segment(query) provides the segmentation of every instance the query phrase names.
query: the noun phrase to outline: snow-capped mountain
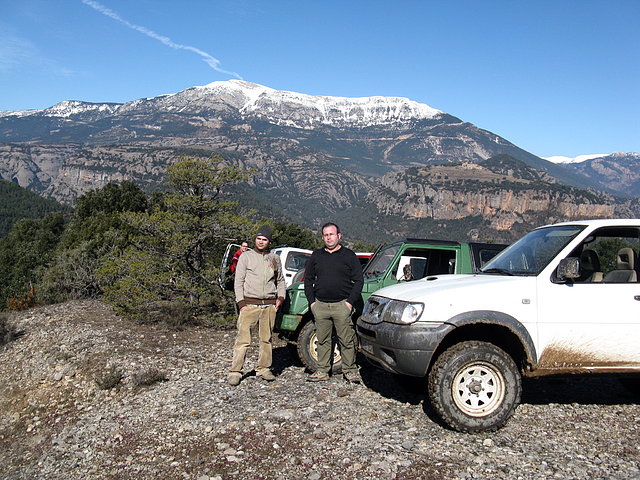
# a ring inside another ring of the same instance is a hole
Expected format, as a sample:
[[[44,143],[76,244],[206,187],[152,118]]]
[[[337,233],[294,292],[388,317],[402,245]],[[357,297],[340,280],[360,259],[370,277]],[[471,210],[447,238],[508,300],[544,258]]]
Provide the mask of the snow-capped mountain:
[[[427,105],[399,97],[364,97],[356,98],[308,95],[294,92],[282,91],[240,80],[230,80],[210,83],[204,86],[193,87],[178,93],[137,100],[123,104],[109,103],[92,103],[76,101],[64,101],[44,110],[0,112],[1,117],[17,116],[21,117],[38,115],[65,118],[87,114],[120,115],[135,114],[150,108],[173,113],[189,112],[202,114],[212,110],[229,107],[238,112],[242,117],[264,120],[277,125],[309,129],[322,125],[337,127],[365,127],[413,122],[426,119],[432,119],[444,113]]]
[[[583,155],[580,155],[576,157],[556,156],[546,157],[542,157],[549,161],[558,164],[563,164],[580,163],[597,158],[601,158],[606,156],[609,154],[587,154]]]
[[[302,149],[331,158],[340,158],[342,165],[361,173],[380,174],[414,165],[470,161],[476,163],[497,154],[508,154],[567,183],[580,184],[581,180],[564,169],[519,148],[501,137],[427,105],[398,97],[366,97],[356,98],[317,96],[277,90],[238,79],[189,88],[178,93],[140,99],[124,103],[92,103],[76,101],[65,101],[46,109],[0,113],[0,142],[26,142],[44,144],[95,144],[135,143],[147,145],[197,145],[224,149],[229,145],[256,144],[259,135],[262,149],[284,140],[298,151],[285,153],[296,158]]]
[[[313,128],[319,125],[338,127],[364,127],[411,122],[424,119],[431,119],[443,113],[427,105],[418,103],[405,98],[393,97],[367,97],[355,98],[308,95],[294,92],[276,90],[260,85],[238,80],[230,80],[193,88],[172,96],[161,97],[160,102],[179,104],[192,99],[204,106],[213,98],[217,100],[224,99],[244,116],[258,118],[280,125],[298,128]]]

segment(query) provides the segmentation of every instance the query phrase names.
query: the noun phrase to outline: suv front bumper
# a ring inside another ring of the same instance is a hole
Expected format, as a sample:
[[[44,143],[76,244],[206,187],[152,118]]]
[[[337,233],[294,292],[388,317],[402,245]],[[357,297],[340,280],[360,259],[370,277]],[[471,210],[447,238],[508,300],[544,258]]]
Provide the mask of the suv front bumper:
[[[407,325],[403,325],[384,322],[378,323],[367,323],[361,316],[357,322],[357,332],[359,339],[361,352],[370,360],[384,369],[393,373],[419,377],[424,377],[427,373],[434,352],[440,342],[454,326],[447,324],[435,324],[415,323]]]

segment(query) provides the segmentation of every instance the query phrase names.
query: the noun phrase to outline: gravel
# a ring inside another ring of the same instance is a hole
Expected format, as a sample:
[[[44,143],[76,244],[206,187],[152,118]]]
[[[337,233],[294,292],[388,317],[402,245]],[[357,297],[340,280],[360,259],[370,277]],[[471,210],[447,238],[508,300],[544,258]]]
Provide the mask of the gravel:
[[[225,383],[235,331],[192,327],[176,331],[161,325],[141,325],[119,317],[99,301],[84,301],[48,306],[12,315],[10,320],[23,334],[0,350],[0,477],[4,479],[183,479],[206,480],[249,479],[629,479],[640,479],[640,411],[638,396],[626,391],[615,378],[581,377],[527,380],[524,384],[523,401],[508,424],[498,432],[472,435],[454,432],[439,424],[425,399],[421,382],[406,383],[361,361],[362,385],[349,385],[339,377],[320,383],[305,382],[305,369],[291,358],[283,341],[274,340],[274,382],[267,383],[249,373],[236,388]],[[257,353],[254,347],[249,353],[248,368],[252,368]]]

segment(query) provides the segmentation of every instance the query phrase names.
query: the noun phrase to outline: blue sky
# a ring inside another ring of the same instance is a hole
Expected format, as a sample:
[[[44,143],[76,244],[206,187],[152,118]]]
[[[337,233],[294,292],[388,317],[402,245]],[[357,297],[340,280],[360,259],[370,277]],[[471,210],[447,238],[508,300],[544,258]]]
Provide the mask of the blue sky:
[[[361,0],[225,0],[0,0],[0,110],[42,109],[64,100],[123,102],[175,92],[216,81],[239,78],[273,88],[310,94],[355,97],[379,95],[406,97],[444,111],[497,134],[539,156],[640,152],[640,1],[636,0],[437,0]]]

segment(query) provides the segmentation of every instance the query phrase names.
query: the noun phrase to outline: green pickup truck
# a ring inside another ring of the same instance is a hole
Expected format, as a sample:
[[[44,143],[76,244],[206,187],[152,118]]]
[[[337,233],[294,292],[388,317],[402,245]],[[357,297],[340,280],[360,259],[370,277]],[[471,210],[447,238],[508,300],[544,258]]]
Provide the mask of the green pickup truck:
[[[364,268],[364,285],[362,293],[362,303],[354,305],[355,311],[354,320],[361,314],[364,303],[372,293],[383,287],[405,281],[412,281],[436,275],[473,273],[508,245],[421,239],[408,239],[380,246]],[[316,346],[315,325],[304,291],[304,282],[296,282],[287,289],[287,297],[277,316],[275,330],[282,338],[286,339],[290,352],[296,357],[311,371],[316,371]],[[333,372],[341,371],[341,358],[339,350],[336,344],[333,359]]]

